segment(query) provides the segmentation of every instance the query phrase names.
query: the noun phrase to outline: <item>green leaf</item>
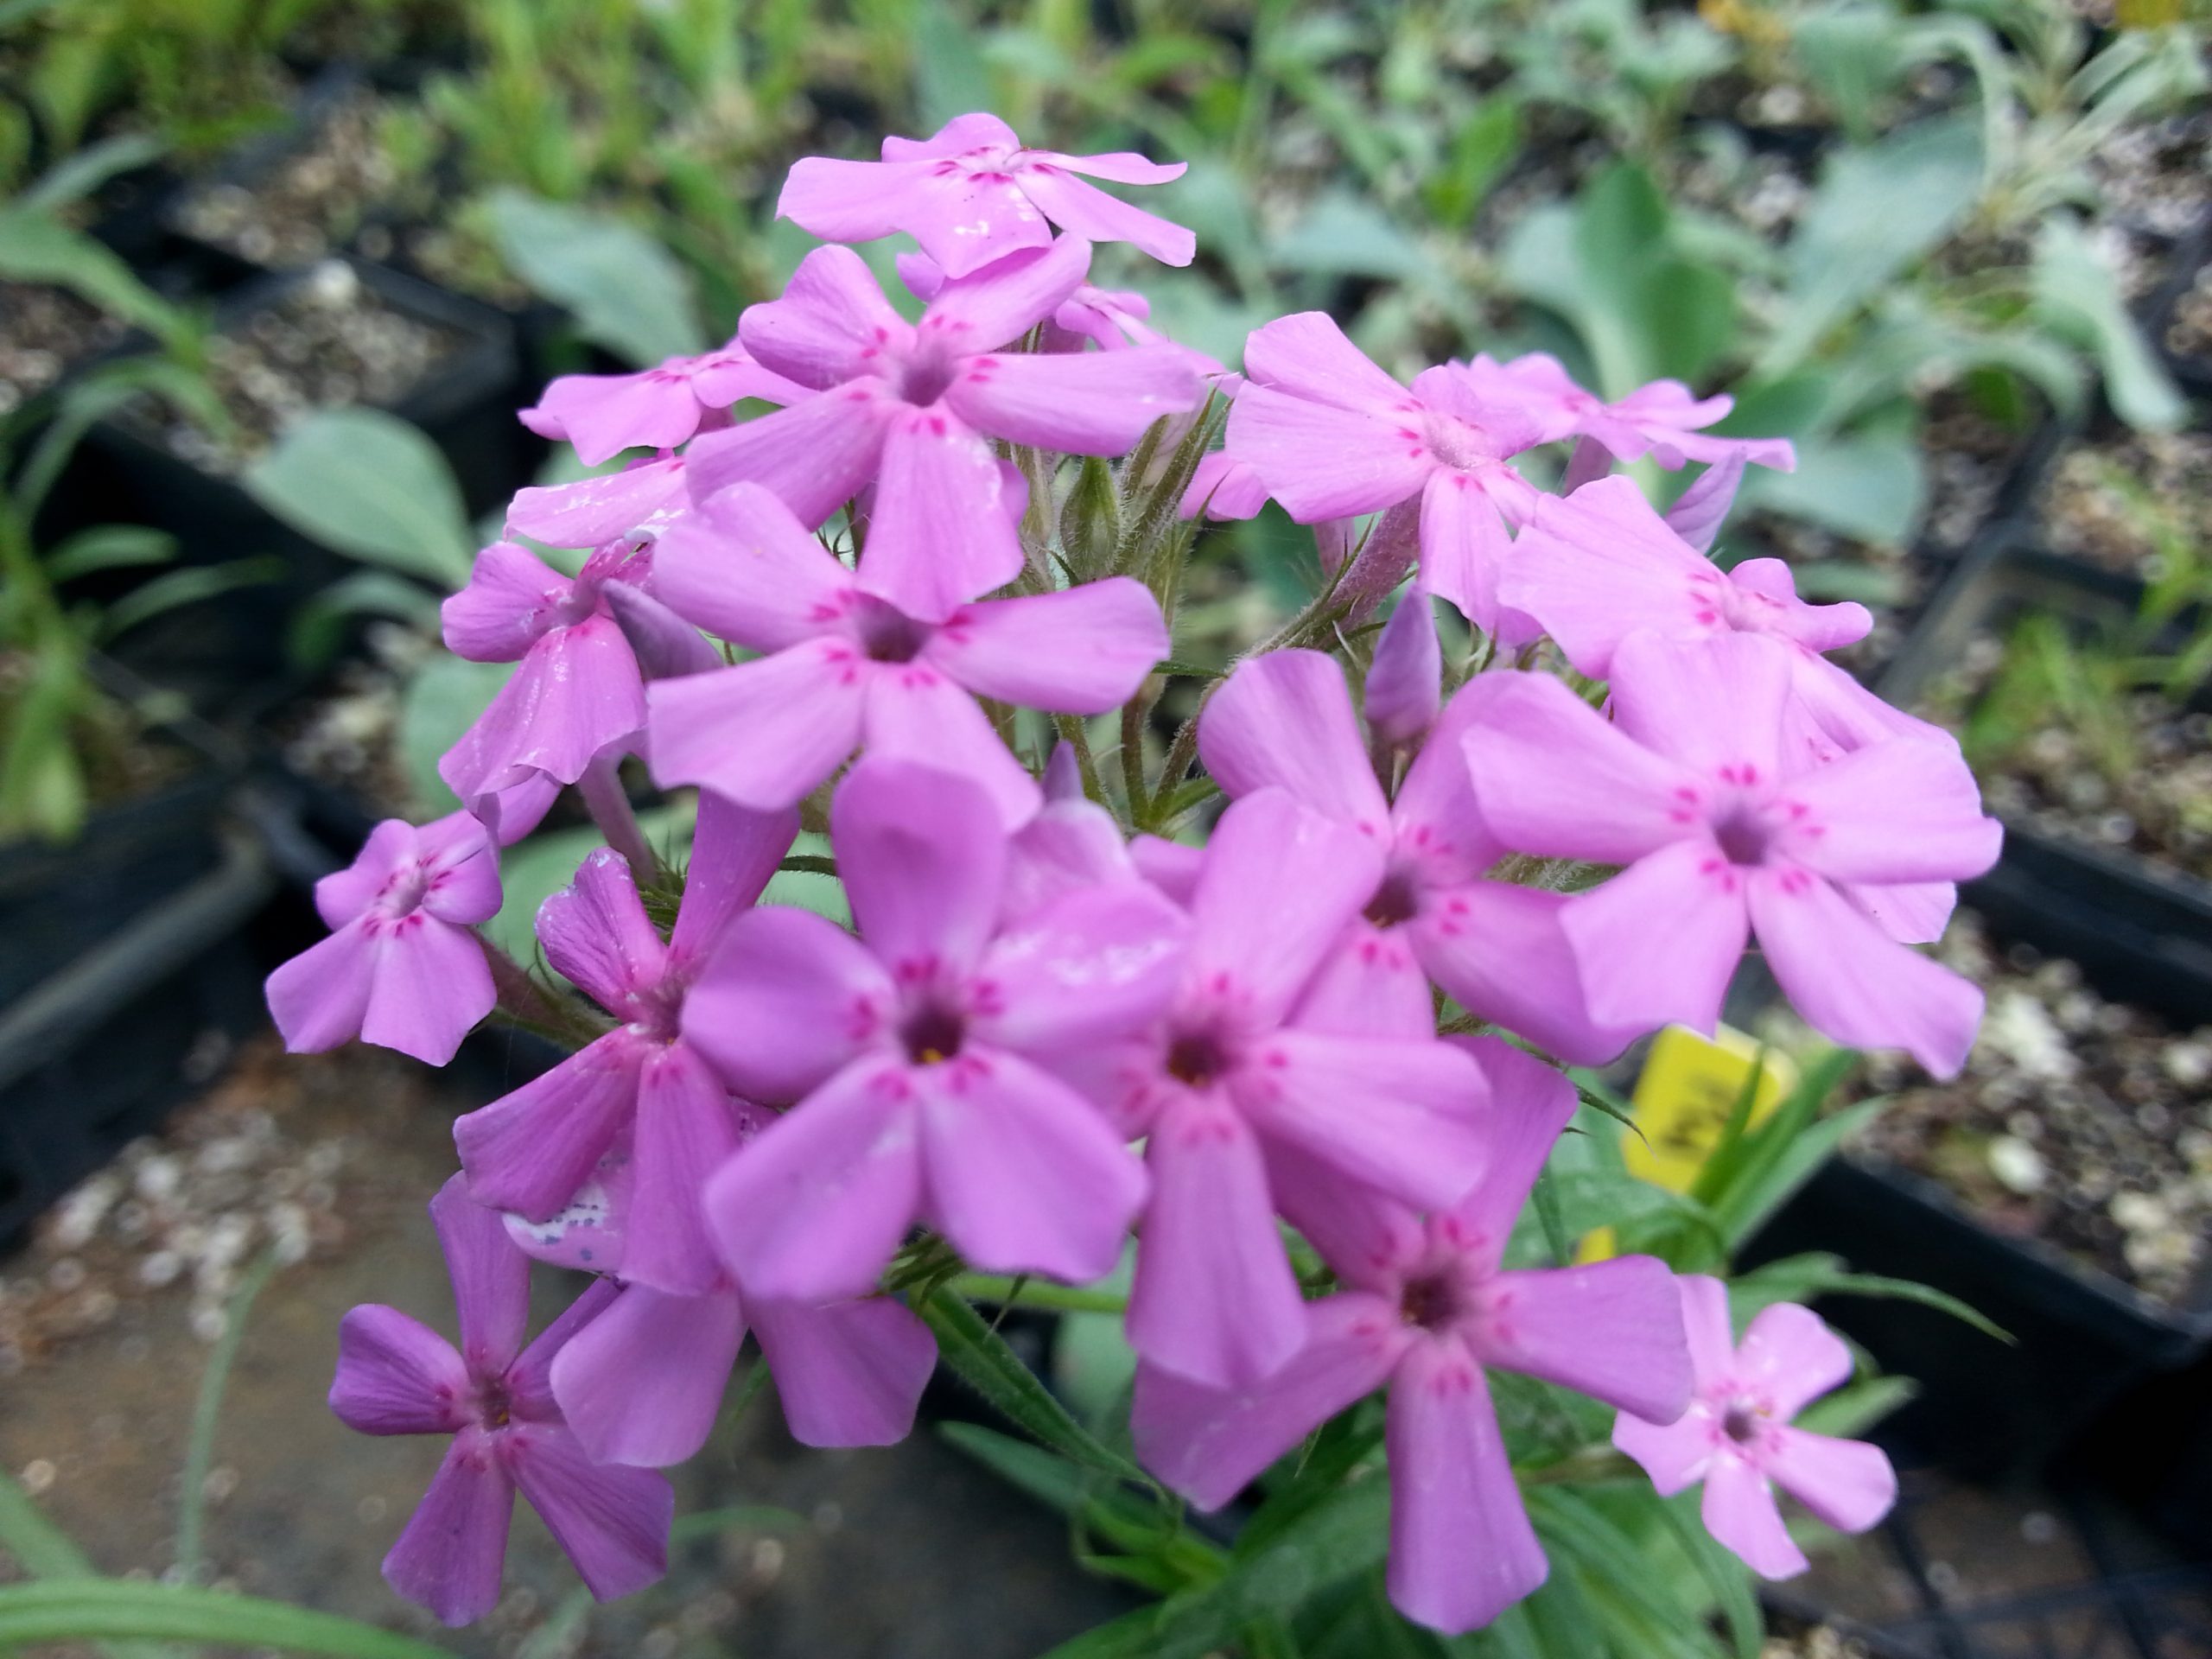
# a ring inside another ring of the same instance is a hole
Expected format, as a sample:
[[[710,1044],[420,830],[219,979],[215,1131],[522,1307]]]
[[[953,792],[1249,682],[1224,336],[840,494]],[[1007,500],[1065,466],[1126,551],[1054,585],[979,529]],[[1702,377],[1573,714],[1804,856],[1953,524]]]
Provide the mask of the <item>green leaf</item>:
[[[150,162],[163,154],[168,146],[161,137],[143,133],[118,135],[88,146],[63,159],[16,200],[16,207],[39,211],[51,210],[81,199],[118,174]]]
[[[223,1328],[208,1357],[195,1402],[180,1481],[180,1505],[175,1560],[179,1569],[189,1578],[201,1567],[200,1540],[205,1514],[207,1484],[223,1400],[252,1306],[281,1263],[277,1249],[272,1244],[241,1277],[225,1309]]]
[[[60,583],[105,569],[162,564],[175,557],[177,545],[175,537],[163,531],[143,525],[115,524],[90,527],[64,538],[43,557],[48,580]]]
[[[340,1659],[454,1659],[450,1650],[355,1621],[260,1599],[190,1587],[113,1580],[65,1580],[0,1587],[0,1652],[38,1643],[121,1638],[164,1638],[236,1648],[265,1648]]]
[[[2016,1340],[2009,1332],[1968,1304],[1949,1294],[1916,1281],[1840,1270],[1819,1276],[1810,1287],[1815,1294],[1849,1294],[1912,1302],[1950,1315],[1996,1340],[2012,1345]]]
[[[1502,91],[1485,99],[1461,125],[1452,139],[1449,158],[1443,170],[1430,182],[1427,193],[1430,208],[1440,225],[1463,231],[1469,228],[1490,191],[1519,156],[1524,141],[1521,105],[1510,94]]]
[[[1799,440],[1796,471],[1786,474],[1762,470],[1749,477],[1739,497],[1738,514],[1753,506],[1810,522],[1846,537],[1893,546],[1907,543],[1919,523],[1925,500],[1925,462],[1917,443],[1904,435],[1877,434]]]
[[[361,407],[317,410],[289,429],[270,451],[248,468],[241,481],[253,499],[283,522],[311,539],[347,556],[456,590],[467,582],[475,547],[459,486],[440,450],[420,430],[391,414]]]
[[[918,1300],[915,1309],[936,1336],[942,1358],[989,1404],[1017,1427],[1082,1467],[1150,1486],[1150,1479],[1129,1459],[1111,1449],[1077,1423],[971,1306],[959,1295],[940,1287]]]
[[[667,357],[699,353],[706,345],[686,273],[668,251],[642,231],[611,215],[545,200],[513,189],[495,192],[487,202],[488,222],[502,255],[518,276],[541,296],[570,310],[582,335],[639,367],[653,366]]]
[[[429,659],[410,680],[403,696],[397,733],[397,753],[419,803],[435,814],[456,810],[460,804],[438,774],[437,762],[485,710],[515,670],[511,664],[478,664],[442,652]]]
[[[2056,329],[2095,354],[2113,411],[2133,427],[2169,432],[2182,425],[2188,406],[2139,330],[2120,292],[2115,274],[2072,218],[2053,214],[2039,231],[2031,273],[2036,309]]]
[[[1857,1438],[1908,1402],[1917,1393],[1917,1385],[1908,1377],[1885,1376],[1861,1380],[1834,1391],[1804,1408],[1794,1421],[1793,1427],[1839,1438]]]
[[[64,286],[95,306],[168,340],[181,338],[189,329],[184,315],[138,280],[124,261],[92,237],[68,228],[42,213],[16,205],[0,208],[0,279]]]
[[[1759,363],[1762,374],[1779,374],[1811,352],[1832,327],[1847,318],[1948,236],[1974,203],[1982,181],[1981,140],[1970,119],[1959,118],[1923,122],[1867,147],[1844,150],[1827,163],[1789,248],[1785,308]]]
[[[131,589],[107,608],[99,620],[98,638],[103,644],[166,612],[219,596],[223,593],[279,579],[285,572],[284,561],[273,556],[238,560],[207,566],[190,566],[170,570]]]

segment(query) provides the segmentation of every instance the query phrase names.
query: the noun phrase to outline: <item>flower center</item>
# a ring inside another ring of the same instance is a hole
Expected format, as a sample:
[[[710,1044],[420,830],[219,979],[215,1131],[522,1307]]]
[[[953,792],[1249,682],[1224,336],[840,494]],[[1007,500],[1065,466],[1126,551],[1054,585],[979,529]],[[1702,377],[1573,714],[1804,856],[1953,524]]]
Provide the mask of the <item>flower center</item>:
[[[1756,812],[1744,805],[1732,808],[1713,826],[1713,837],[1730,863],[1738,866],[1755,866],[1764,862],[1771,840],[1770,831]]]
[[[852,615],[855,631],[870,661],[900,664],[912,661],[928,642],[933,631],[929,625],[912,619],[893,606],[873,595],[861,594]]]
[[[957,369],[954,359],[940,349],[931,349],[926,340],[923,346],[905,360],[897,377],[897,390],[901,398],[913,407],[925,408],[938,402],[955,379]]]
[[[959,1053],[964,1036],[964,1022],[959,1012],[946,1002],[931,997],[911,1009],[899,1032],[910,1063],[918,1065],[935,1065],[951,1058]]]
[[[1466,1312],[1466,1300],[1460,1284],[1450,1273],[1438,1270],[1407,1280],[1401,1294],[1401,1317],[1407,1325],[1433,1331],[1451,1324]]]
[[[476,1412],[479,1423],[486,1429],[499,1429],[508,1426],[512,1417],[512,1402],[505,1377],[487,1377],[479,1379],[476,1392]]]
[[[413,913],[419,907],[429,887],[431,877],[424,864],[418,861],[406,865],[388,880],[380,895],[379,909],[386,918],[395,920]]]
[[[1429,449],[1448,466],[1462,471],[1471,470],[1497,461],[1497,446],[1484,429],[1458,416],[1431,411],[1426,422],[1426,437]]]
[[[1754,1406],[1746,1401],[1738,1400],[1730,1403],[1722,1415],[1722,1429],[1730,1440],[1738,1445],[1748,1445],[1758,1437],[1762,1415]]]
[[[1196,1027],[1176,1034],[1169,1044],[1165,1063],[1167,1073],[1192,1089],[1206,1089],[1232,1065],[1232,1056],[1217,1031]]]
[[[1388,871],[1363,912],[1366,919],[1379,928],[1386,929],[1412,918],[1419,912],[1420,886],[1411,872],[1396,867]]]

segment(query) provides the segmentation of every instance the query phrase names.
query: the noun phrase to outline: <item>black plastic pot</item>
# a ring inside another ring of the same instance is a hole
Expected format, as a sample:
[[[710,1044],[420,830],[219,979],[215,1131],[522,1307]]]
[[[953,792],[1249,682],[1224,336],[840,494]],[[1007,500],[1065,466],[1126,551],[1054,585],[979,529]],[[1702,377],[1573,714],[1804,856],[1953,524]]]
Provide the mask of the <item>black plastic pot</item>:
[[[175,536],[186,563],[212,564],[264,554],[282,561],[278,577],[172,612],[125,636],[117,654],[148,677],[188,691],[202,708],[233,707],[238,689],[283,683],[290,674],[288,625],[309,597],[359,567],[308,540],[269,515],[235,480],[201,469],[169,452],[149,425],[126,408],[94,426],[77,487],[104,505],[104,517],[152,524]],[[373,264],[347,261],[355,277],[388,308],[457,334],[461,345],[389,409],[427,432],[454,468],[472,514],[489,511],[528,480],[537,443],[515,420],[516,359],[512,328],[498,311]],[[314,272],[270,275],[234,292],[218,310],[218,332],[233,333]]]
[[[276,885],[259,849],[228,817],[236,769],[219,752],[194,747],[195,771],[168,789],[98,812],[80,837],[64,847],[19,842],[0,849],[0,934],[10,941],[0,958],[0,1249],[7,1247],[45,1206],[159,1122],[174,1103],[218,1072],[237,1039],[261,1023],[260,967],[246,931]]]
[[[2145,308],[2147,334],[2159,356],[2184,391],[2196,399],[2212,399],[2212,355],[2183,355],[2171,349],[2165,338],[2179,304],[2201,282],[2212,283],[2212,214],[2208,214],[2192,235],[2183,241],[2171,274]]]

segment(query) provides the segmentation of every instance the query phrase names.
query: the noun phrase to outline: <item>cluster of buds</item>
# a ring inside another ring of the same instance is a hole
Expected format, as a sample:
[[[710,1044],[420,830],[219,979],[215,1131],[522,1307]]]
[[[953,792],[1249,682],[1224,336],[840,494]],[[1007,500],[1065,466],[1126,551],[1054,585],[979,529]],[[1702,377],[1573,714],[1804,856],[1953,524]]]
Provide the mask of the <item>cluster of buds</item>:
[[[868,162],[802,161],[779,208],[824,238],[911,234],[912,322],[848,247],[818,248],[721,350],[637,374],[557,380],[524,421],[621,472],[519,494],[508,531],[584,556],[572,579],[516,540],[486,548],[443,617],[453,651],[518,668],[442,766],[465,810],[421,829],[388,823],[317,897],[334,935],[271,977],[270,1007],[295,1049],[364,1038],[441,1065],[499,1001],[557,999],[475,934],[499,905],[499,855],[575,785],[607,837],[537,918],[546,963],[607,1016],[564,1064],[457,1123],[461,1170],[432,1205],[461,1303],[461,1349],[388,1307],[348,1315],[333,1406],[366,1433],[450,1433],[453,1451],[385,1566],[394,1587],[458,1624],[492,1606],[517,1487],[603,1597],[634,1590],[662,1570],[673,1465],[702,1446],[748,1329],[801,1441],[876,1446],[906,1433],[936,1354],[910,1302],[918,1257],[1081,1285],[1136,1254],[1128,1316],[1138,1457],[1198,1504],[1221,1505],[1326,1418],[1387,1387],[1394,1600],[1408,1618],[1450,1632],[1482,1625],[1545,1578],[1484,1379],[1499,1367],[1581,1391],[1619,1410],[1616,1443],[1669,1493],[1701,1479],[1711,1532],[1763,1573],[1802,1565],[1776,1514],[1777,1485],[1840,1527],[1870,1526],[1895,1494],[1880,1452],[1789,1426],[1851,1370],[1845,1347],[1802,1308],[1770,1308],[1735,1345],[1722,1287],[1642,1256],[1534,1270],[1506,1267],[1506,1241],[1578,1099],[1559,1064],[1603,1062],[1667,1021],[1708,1029],[1751,938],[1805,1020],[1843,1044],[1901,1046],[1939,1074],[1961,1065],[1980,1013],[1977,992],[1919,952],[1999,844],[1955,743],[1876,700],[1823,656],[1871,626],[1861,607],[1803,603],[1778,561],[1716,568],[1707,553],[1746,466],[1789,467],[1788,444],[1711,435],[1728,404],[1664,381],[1606,404],[1545,356],[1441,364],[1401,386],[1319,313],[1280,318],[1250,336],[1241,375],[1154,332],[1142,296],[1088,284],[1095,241],[1187,263],[1192,236],[1084,182],[1156,183],[1179,168],[1034,150],[980,114]],[[1202,518],[1251,514],[1269,499],[1315,531],[1329,582],[1306,615],[1217,679],[1176,741],[1147,749],[1181,575]],[[658,785],[700,791],[689,865],[666,869],[630,818],[617,768],[634,754]],[[760,899],[804,826],[826,829],[855,926]],[[597,1275],[565,1315],[525,1345],[524,1287],[532,1257]],[[1663,517],[1617,462],[1704,467]],[[1472,652],[1447,666],[1435,604],[1470,624]],[[1119,765],[1093,750],[1090,717],[1121,710]],[[1327,1267],[1323,1284],[1294,1269],[1286,1223]]]

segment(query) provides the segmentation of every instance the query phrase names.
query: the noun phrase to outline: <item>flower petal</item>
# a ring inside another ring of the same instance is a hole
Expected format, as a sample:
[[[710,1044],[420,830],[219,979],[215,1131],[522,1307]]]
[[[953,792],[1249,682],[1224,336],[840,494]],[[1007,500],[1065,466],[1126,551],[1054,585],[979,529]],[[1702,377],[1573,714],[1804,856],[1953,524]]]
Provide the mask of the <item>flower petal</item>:
[[[919,620],[941,621],[968,602],[1010,582],[1021,571],[1025,561],[1005,475],[988,442],[947,411],[934,409],[904,411],[887,425],[859,585]]]
[[[1294,396],[1254,381],[1247,385],[1232,405],[1226,430],[1226,453],[1249,467],[1293,518],[1301,523],[1342,518],[1380,510],[1417,495],[1436,466],[1408,417],[1344,409]]]
[[[1183,912],[1142,881],[1123,879],[1112,883],[1079,887],[1026,913],[1001,931],[983,957],[977,974],[976,999],[990,1007],[974,1019],[972,1029],[995,1044],[1038,1056],[1130,1035],[1161,1013],[1179,986],[1189,924]]]
[[[925,240],[924,246],[953,278],[931,300],[919,332],[938,350],[955,358],[992,352],[1020,339],[1033,326],[1052,315],[1080,286],[1088,272],[1091,252],[1090,243],[1079,235],[1049,239],[1033,215],[1036,241],[1001,258],[948,260]],[[1020,200],[1020,212],[1030,213],[1026,200]]]
[[[1579,968],[1591,1018],[1601,1028],[1641,1033],[1673,1021],[1710,1033],[1718,1019],[1726,988],[1743,955],[1751,927],[1746,907],[1745,873],[1730,865],[1708,841],[1684,841],[1662,848],[1591,891],[1576,895],[1560,912],[1560,923]]]
[[[896,406],[873,377],[815,395],[785,409],[696,438],[686,453],[690,499],[704,504],[736,482],[756,482],[783,501],[803,526],[819,526],[876,477],[884,448],[886,427]]]
[[[891,979],[874,957],[849,933],[819,915],[791,907],[766,906],[740,916],[684,1000],[682,1033],[739,1092],[752,1099],[782,1104],[804,1096],[849,1062],[877,1029],[896,999]]]
[[[1345,410],[1363,410],[1395,420],[1417,419],[1421,410],[1411,394],[1354,346],[1334,319],[1321,311],[1307,311],[1275,319],[1251,334],[1245,349],[1245,372],[1251,381],[1301,398]]]
[[[1138,1459],[1166,1484],[1205,1510],[1218,1510],[1320,1425],[1383,1384],[1409,1339],[1393,1307],[1380,1297],[1349,1292],[1306,1306],[1305,1341],[1292,1358],[1266,1379],[1243,1389],[1212,1389],[1147,1364],[1137,1369],[1130,1426]]]
[[[1134,1347],[1150,1363],[1192,1381],[1217,1388],[1246,1387],[1270,1376],[1294,1355],[1305,1338],[1305,1319],[1298,1286],[1275,1226],[1266,1170],[1257,1140],[1238,1115],[1222,1100],[1186,1095],[1171,1103],[1150,1131],[1147,1160],[1154,1189],[1143,1221],[1127,1329]]]
[[[1317,651],[1286,650],[1265,652],[1240,664],[1208,701],[1198,728],[1199,754],[1206,770],[1232,798],[1272,785],[1286,790],[1300,803],[1382,843],[1388,841],[1389,810],[1369,758],[1341,668],[1332,658]]]
[[[669,962],[680,968],[696,964],[709,956],[733,920],[757,903],[797,836],[799,823],[795,810],[753,811],[709,791],[701,795],[681,904],[669,941]]]
[[[1764,1463],[1768,1476],[1825,1524],[1851,1533],[1865,1532],[1878,1522],[1894,1505],[1898,1492],[1896,1473],[1887,1457],[1875,1446],[1784,1427],[1770,1432],[1764,1444]]]
[[[633,652],[612,616],[594,615],[574,626],[553,630],[535,643],[485,711],[439,762],[439,775],[466,804],[525,779],[531,770],[545,772],[564,784],[575,782],[600,752],[643,728],[645,718],[644,686]]]
[[[739,338],[745,350],[764,366],[819,392],[881,371],[883,354],[912,341],[912,327],[888,302],[868,264],[848,247],[817,247],[801,259],[778,299],[748,307],[741,319]],[[803,168],[850,168],[856,164],[830,162],[799,164]],[[694,492],[700,500],[714,492]]]
[[[868,1294],[920,1209],[921,1167],[912,1092],[900,1067],[865,1060],[846,1068],[740,1149],[709,1181],[704,1204],[724,1260],[750,1294],[760,1300],[822,1302]]]
[[[1391,1602],[1407,1618],[1450,1635],[1482,1626],[1543,1584],[1548,1567],[1516,1485],[1482,1370],[1458,1344],[1427,1341],[1414,1344],[1400,1364],[1388,1408],[1387,1443],[1391,1479],[1391,1543],[1387,1580]]]
[[[1420,590],[1446,599],[1478,626],[1494,633],[1533,636],[1541,628],[1511,617],[1499,598],[1499,585],[1504,572],[1511,568],[1516,544],[1498,506],[1481,487],[1476,474],[1441,467],[1430,474],[1422,490],[1420,525]]]
[[[1112,456],[1126,453],[1156,420],[1188,410],[1202,400],[1205,390],[1185,355],[1177,347],[1135,346],[1109,353],[984,354],[965,359],[944,402],[969,427],[996,438],[1062,454]]]
[[[1784,1421],[1793,1418],[1808,1403],[1848,1382],[1855,1366],[1848,1346],[1815,1313],[1794,1303],[1776,1303],[1762,1310],[1752,1319],[1735,1355],[1734,1375],[1743,1384],[1758,1389],[1773,1404],[1777,1415]]]
[[[740,1147],[739,1122],[728,1091],[692,1046],[677,1041],[647,1055],[639,1075],[632,1167],[634,1184],[621,1268],[626,1280],[680,1296],[701,1296],[722,1278],[719,1256],[701,1208],[705,1181]]]
[[[798,522],[780,499],[760,484],[740,481],[716,494],[669,530],[654,547],[653,588],[662,601],[689,620],[733,643],[763,652],[781,651],[834,626],[855,587],[852,574]]]
[[[1713,1459],[1719,1430],[1705,1408],[1695,1405],[1680,1419],[1666,1425],[1652,1423],[1624,1411],[1617,1418],[1611,1435],[1612,1446],[1643,1468],[1660,1497],[1672,1497],[1701,1480]]]
[[[507,1236],[501,1217],[472,1198],[462,1176],[456,1174],[445,1182],[429,1206],[453,1287],[461,1337],[459,1351],[472,1374],[494,1376],[507,1368],[520,1351],[528,1322],[529,1261]]]
[[[645,910],[626,859],[604,846],[588,854],[569,885],[546,898],[536,917],[536,930],[550,965],[610,1011],[622,1015],[634,995],[658,986],[666,971],[666,947]]]
[[[683,502],[689,478],[685,459],[671,458],[630,466],[620,472],[548,486],[526,486],[517,493],[507,510],[505,529],[555,548],[597,548],[623,539]]]
[[[472,932],[419,912],[386,927],[376,943],[359,1033],[363,1041],[403,1052],[434,1066],[448,1063],[470,1030],[495,1007],[498,996],[485,960],[483,943]]]
[[[745,1332],[744,1315],[736,1294],[674,1295],[632,1283],[558,1351],[550,1365],[551,1387],[564,1419],[593,1462],[657,1468],[683,1462],[701,1450],[711,1432]]]
[[[1238,1100],[1265,1135],[1281,1137],[1331,1165],[1343,1175],[1424,1209],[1451,1205],[1465,1195],[1484,1173],[1489,1157],[1479,1122],[1488,1102],[1488,1086],[1480,1069],[1463,1051],[1433,1039],[1417,1042],[1340,1036],[1301,1030],[1277,1032],[1235,1085]]]
[[[823,637],[734,667],[678,679],[656,682],[645,690],[650,713],[650,760],[653,777],[663,787],[691,782],[756,811],[789,809],[836,770],[860,743],[868,677],[849,640]]]
[[[1158,604],[1144,584],[1126,577],[1114,577],[1060,591],[967,605],[952,613],[926,645],[923,657],[974,694],[1052,712],[1099,714],[1121,706],[1168,652],[1170,639]]]
[[[605,1601],[632,1593],[658,1580],[666,1571],[666,1549],[673,1514],[673,1492],[665,1478],[655,1471],[593,1462],[574,1435],[563,1429],[533,1427],[516,1431],[519,1440],[509,1459],[514,1478],[596,1599]]]
[[[459,1405],[471,1389],[466,1365],[451,1344],[421,1322],[391,1307],[363,1304],[350,1310],[340,1321],[339,1357],[327,1402],[333,1413],[356,1432],[380,1435],[453,1433],[466,1421]]]
[[[872,953],[894,969],[910,963],[963,970],[977,961],[993,930],[1006,866],[1007,842],[988,796],[976,784],[956,773],[907,761],[871,757],[856,766],[838,791],[831,809],[831,837],[857,925]]]
[[[1548,1052],[1576,1065],[1598,1065],[1612,1060],[1639,1032],[1634,1028],[1601,1025],[1588,1014],[1579,966],[1561,925],[1562,914],[1573,901],[1566,894],[1497,881],[1476,881],[1427,894],[1409,929],[1420,962],[1440,987],[1465,1009],[1530,1040]]]
[[[466,1626],[489,1613],[499,1601],[515,1486],[493,1452],[490,1437],[472,1427],[456,1437],[420,1503],[383,1562],[383,1575],[396,1593],[426,1608],[448,1627]]]
[[[1775,781],[1779,767],[1783,717],[1789,701],[1796,652],[1777,640],[1758,634],[1725,633],[1700,640],[1670,640],[1649,632],[1637,632],[1623,640],[1612,656],[1611,688],[1615,720],[1622,732],[1654,752],[1707,774],[1732,770],[1734,781],[1746,785]]]
[[[1801,1548],[1789,1538],[1766,1477],[1739,1455],[1724,1451],[1713,1457],[1705,1476],[1700,1518],[1710,1535],[1761,1577],[1770,1580],[1785,1580],[1806,1570],[1808,1564]]]
[[[552,624],[560,602],[569,597],[574,584],[523,546],[504,540],[485,547],[475,556],[467,585],[445,600],[440,607],[443,639],[448,649],[468,660],[486,663],[518,660]]]
[[[883,664],[870,682],[863,740],[870,758],[957,780],[977,791],[989,804],[1002,834],[1024,827],[1040,808],[1043,796],[1036,780],[1014,755],[972,696],[929,662],[920,660],[903,664]]]
[[[2003,829],[1996,819],[1982,815],[1980,791],[1972,771],[1955,746],[1900,737],[1873,743],[1790,780],[1781,798],[1788,810],[1802,808],[1814,830],[1789,836],[1789,855],[1808,868],[1835,880],[1881,884],[1961,881],[1986,874],[1998,861]]]
[[[1574,1115],[1579,1099],[1574,1085],[1553,1067],[1497,1037],[1448,1039],[1450,1045],[1478,1063],[1489,1085],[1489,1103],[1483,1120],[1488,1143],[1487,1166],[1478,1185],[1452,1205],[1445,1224],[1459,1248],[1486,1269],[1498,1266],[1514,1227],[1554,1147]]]
[[[1018,184],[1029,200],[1050,219],[1071,234],[1096,242],[1122,241],[1170,266],[1188,266],[1195,254],[1196,236],[1190,229],[1122,201],[1094,187],[1042,163],[1032,163],[1020,173]],[[1064,164],[1090,171],[1080,158]]]
[[[600,1159],[635,1109],[640,1067],[648,1045],[623,1029],[610,1033],[501,1099],[455,1120],[454,1140],[475,1202],[541,1222],[562,1210],[591,1176]]]
[[[1477,1346],[1484,1363],[1553,1382],[1654,1422],[1670,1422],[1681,1417],[1691,1397],[1693,1377],[1680,1304],[1670,1271],[1656,1258],[1635,1255],[1569,1268],[1499,1273],[1491,1282]]]
[[[911,1430],[921,1395],[935,1367],[938,1349],[926,1327],[902,1305],[890,1298],[874,1297],[813,1307],[793,1303],[755,1302],[752,1315],[763,1357],[776,1381],[787,1426],[799,1443],[817,1447],[883,1446],[903,1440]]]
[[[264,995],[271,1015],[289,1053],[326,1052],[358,1035],[366,1007],[378,943],[366,920],[352,922],[279,966],[268,976]]]

